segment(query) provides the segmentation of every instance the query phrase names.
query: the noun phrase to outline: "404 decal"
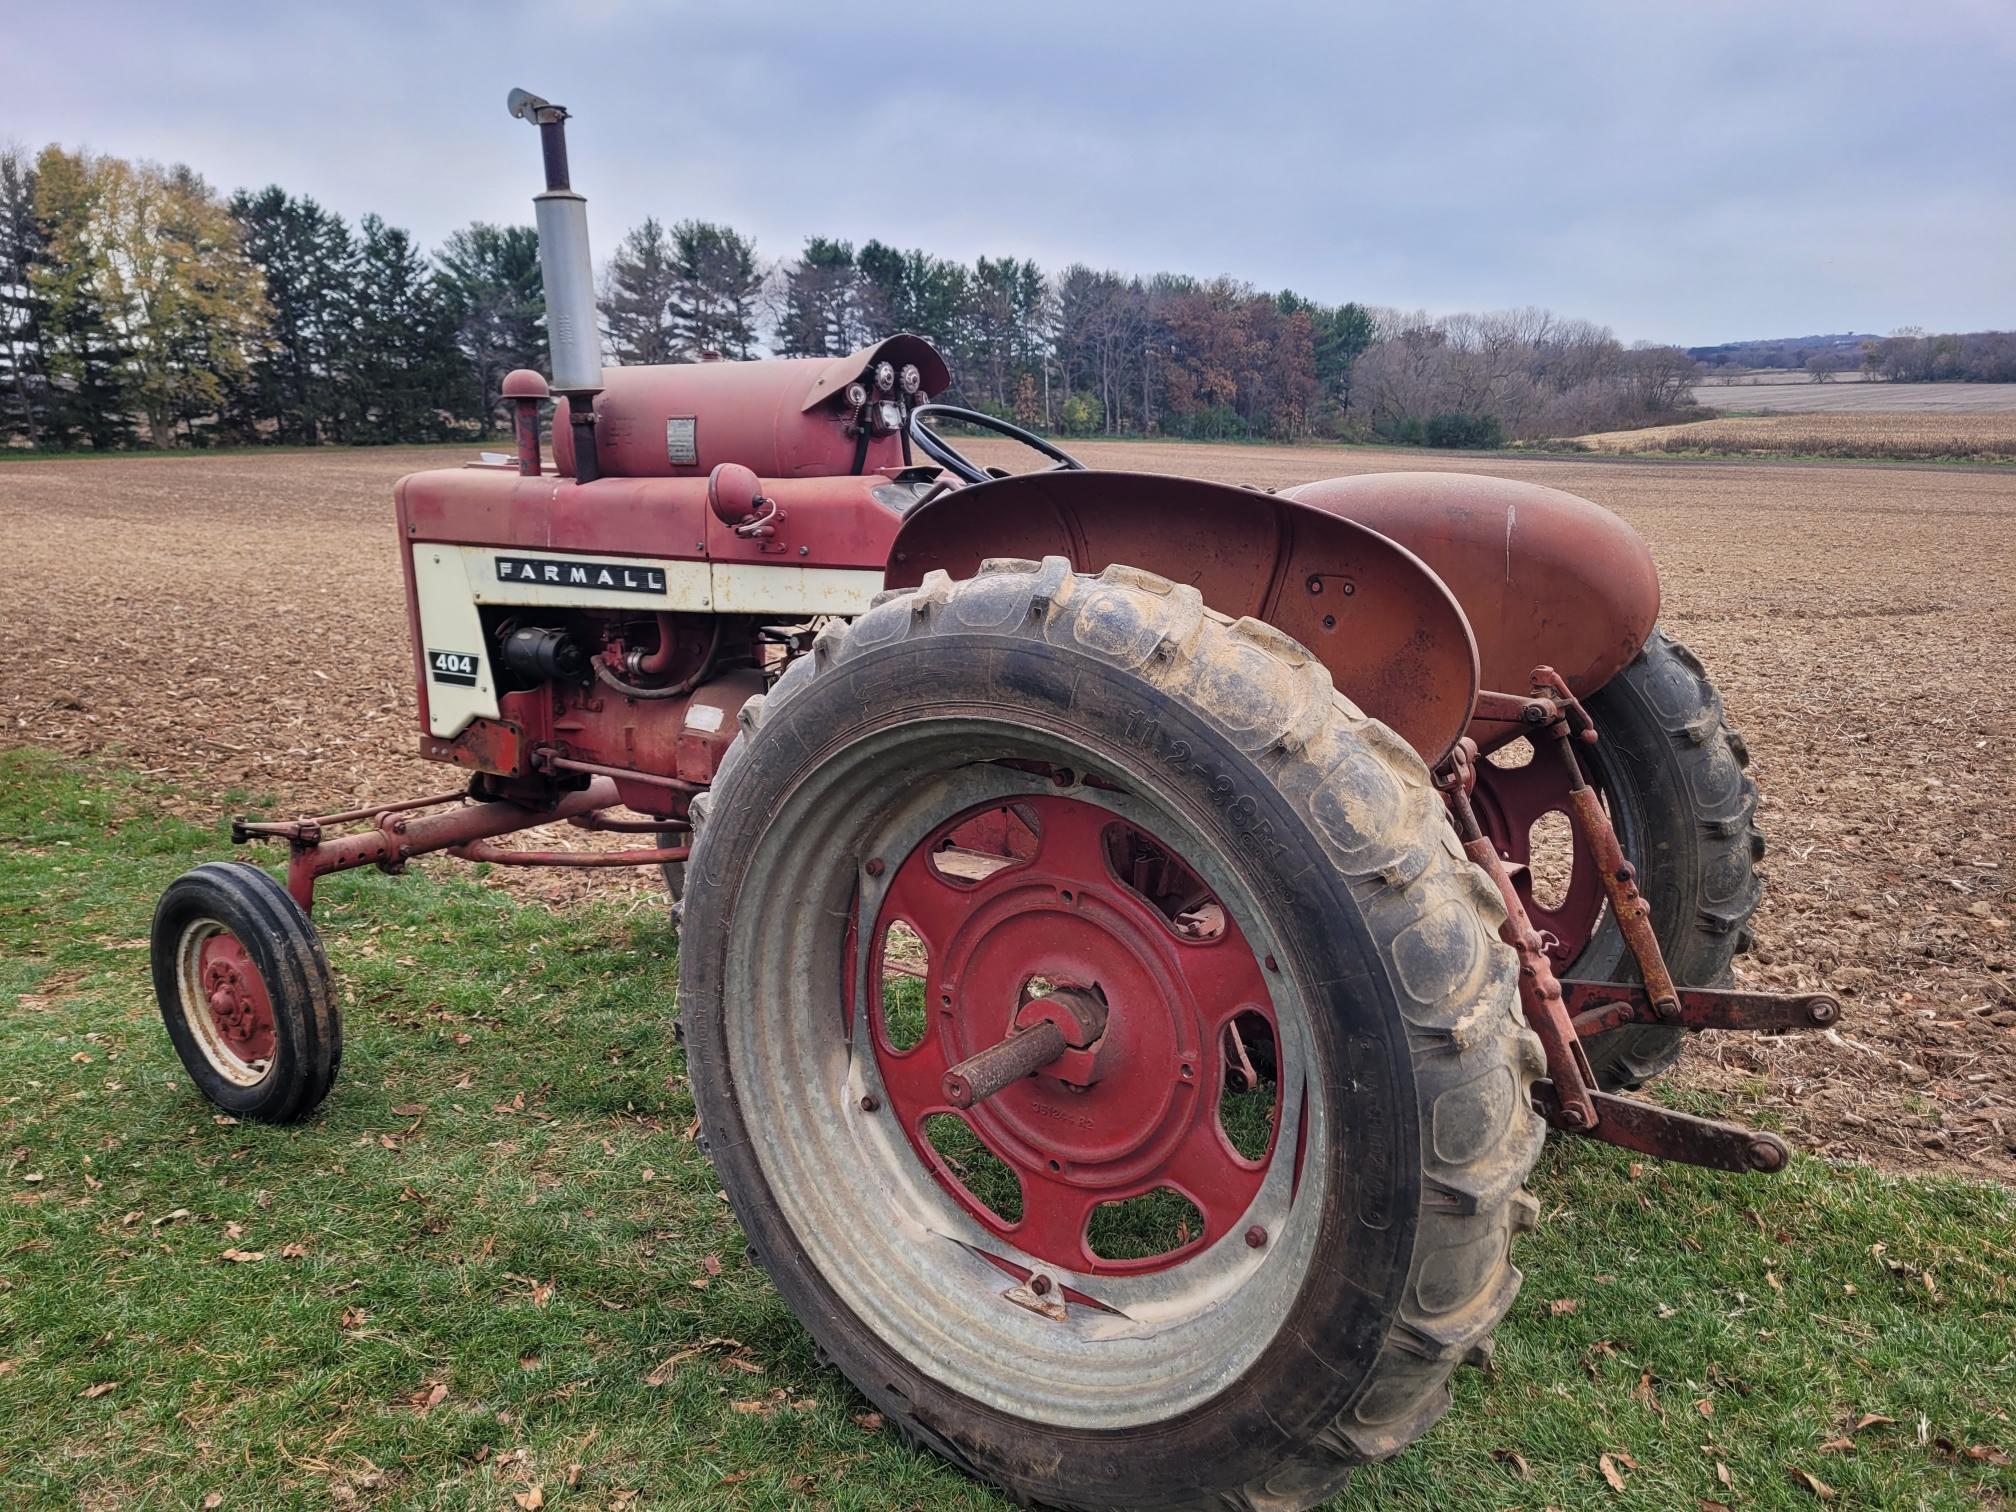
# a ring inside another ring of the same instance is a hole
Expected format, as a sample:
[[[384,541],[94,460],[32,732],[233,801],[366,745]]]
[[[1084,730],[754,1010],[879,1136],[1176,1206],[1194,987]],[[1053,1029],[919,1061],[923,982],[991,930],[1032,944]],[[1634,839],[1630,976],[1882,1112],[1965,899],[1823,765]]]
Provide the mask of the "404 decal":
[[[430,680],[440,683],[471,688],[476,687],[480,657],[474,653],[430,649],[427,653]]]

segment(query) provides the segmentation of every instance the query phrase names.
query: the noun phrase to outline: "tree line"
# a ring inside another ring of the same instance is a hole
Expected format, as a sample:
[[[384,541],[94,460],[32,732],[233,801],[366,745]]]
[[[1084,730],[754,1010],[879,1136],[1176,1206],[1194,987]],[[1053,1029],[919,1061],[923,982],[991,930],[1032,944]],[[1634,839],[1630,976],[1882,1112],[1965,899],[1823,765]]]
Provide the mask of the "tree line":
[[[1803,369],[1817,381],[1829,381],[1857,369],[1872,380],[1902,382],[2016,382],[2016,331],[1929,333],[1920,327],[1902,327],[1885,337],[1854,333],[1742,342],[1687,349],[1708,371],[1756,369]]]
[[[1053,272],[1015,256],[958,262],[921,250],[811,236],[795,256],[767,265],[751,240],[726,224],[650,219],[626,233],[601,273],[601,309],[612,363],[844,354],[883,334],[912,330],[940,346],[956,374],[952,400],[1059,435],[1279,439],[1319,436],[1465,446],[1670,420],[1685,411],[1696,364],[1674,347],[1625,348],[1606,328],[1533,310],[1439,317],[1261,290],[1236,279],[1132,275],[1075,264]],[[192,170],[51,147],[0,152],[0,441],[46,448],[421,441],[498,431],[501,378],[514,367],[547,368],[536,232],[528,226],[467,225],[428,256],[407,233],[368,213],[355,224],[278,186],[223,196]]]
[[[1861,365],[1873,378],[1899,382],[1925,382],[1948,381],[2016,383],[2016,331],[1994,331],[1930,334],[1919,328],[1903,328],[1885,338],[1870,340],[1862,348]]]

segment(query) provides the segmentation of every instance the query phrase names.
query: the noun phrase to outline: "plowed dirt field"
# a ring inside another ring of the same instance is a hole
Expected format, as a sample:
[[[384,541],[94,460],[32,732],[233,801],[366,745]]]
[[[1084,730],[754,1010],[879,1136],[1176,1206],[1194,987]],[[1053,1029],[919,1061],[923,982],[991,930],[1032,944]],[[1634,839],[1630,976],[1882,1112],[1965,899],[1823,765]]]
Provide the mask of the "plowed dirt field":
[[[1095,443],[1079,449],[1090,464],[1276,486],[1333,474],[1425,468],[1488,471],[1572,490],[1618,511],[1650,541],[1665,580],[1665,625],[1704,658],[1753,754],[1770,854],[1755,952],[1739,964],[1739,985],[1792,988],[1830,985],[1847,1006],[1839,1031],[1826,1037],[1709,1036],[1690,1047],[1677,1081],[1717,1094],[1734,1115],[1779,1123],[1806,1149],[1899,1167],[2016,1177],[2016,792],[2008,763],[2016,740],[2010,664],[2016,629],[2016,472],[1958,468],[1444,458],[1368,450]],[[415,754],[414,694],[389,491],[398,475],[468,455],[435,449],[0,463],[0,741],[104,757],[176,787],[173,804],[212,814],[252,793],[302,813],[454,786]],[[633,888],[639,907],[656,906],[654,877],[530,873],[505,885],[559,903],[587,888]]]

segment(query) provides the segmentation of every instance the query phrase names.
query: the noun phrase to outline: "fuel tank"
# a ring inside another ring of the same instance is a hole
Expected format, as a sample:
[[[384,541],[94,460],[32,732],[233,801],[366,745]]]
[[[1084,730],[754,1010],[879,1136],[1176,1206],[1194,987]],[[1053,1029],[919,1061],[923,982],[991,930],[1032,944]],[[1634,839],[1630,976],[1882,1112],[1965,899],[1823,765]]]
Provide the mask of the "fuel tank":
[[[1402,545],[1432,568],[1460,604],[1476,637],[1482,686],[1502,692],[1525,693],[1535,665],[1550,664],[1579,696],[1596,691],[1635,657],[1654,628],[1660,604],[1660,585],[1649,549],[1634,529],[1611,511],[1576,495],[1526,482],[1457,472],[1367,474],[1319,481],[1284,491],[1289,499],[1363,525]]]
[[[949,385],[949,369],[930,343],[916,336],[899,335],[845,356],[604,368],[603,389],[594,399],[598,459],[603,477],[705,477],[718,462],[736,462],[767,478],[835,476],[902,464],[901,413]],[[561,475],[576,475],[570,402],[560,401],[552,435],[554,461]],[[918,370],[918,391],[879,390],[872,376],[882,362]],[[863,416],[847,401],[846,390],[864,380],[875,415]],[[889,406],[888,424],[878,413]]]

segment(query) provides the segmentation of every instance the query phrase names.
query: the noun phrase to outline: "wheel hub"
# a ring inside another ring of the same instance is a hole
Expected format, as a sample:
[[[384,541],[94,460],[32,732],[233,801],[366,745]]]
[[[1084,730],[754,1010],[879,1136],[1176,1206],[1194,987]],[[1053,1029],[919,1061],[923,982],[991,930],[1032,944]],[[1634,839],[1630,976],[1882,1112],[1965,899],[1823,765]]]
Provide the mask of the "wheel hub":
[[[276,1035],[274,1012],[263,979],[241,943],[230,934],[221,932],[210,935],[201,945],[197,961],[202,1000],[222,1047],[247,1065],[273,1057]]]
[[[1259,1193],[1269,1162],[1240,1155],[1219,1123],[1229,1029],[1243,1013],[1273,1021],[1264,971],[1231,919],[1198,887],[1161,887],[1170,866],[1195,881],[1155,840],[1092,803],[1047,795],[1013,805],[1021,834],[1004,833],[1001,808],[963,814],[934,833],[899,865],[884,900],[875,939],[900,921],[924,942],[924,1025],[915,1043],[897,1048],[875,979],[874,1046],[891,1107],[919,1156],[976,1218],[1030,1256],[1077,1273],[1160,1269],[1229,1232]],[[946,1095],[947,1071],[1044,1021],[1071,1017],[1071,996],[1095,994],[1106,1014],[1096,1040],[1062,1046],[1054,1057],[962,1110]],[[1087,1239],[1094,1208],[1166,1188],[1185,1197],[1202,1217],[1202,1228],[1172,1252],[1120,1261],[1095,1254]],[[1021,1217],[1010,1222],[977,1198],[933,1146],[925,1125],[945,1114],[960,1116],[1021,1187]]]

